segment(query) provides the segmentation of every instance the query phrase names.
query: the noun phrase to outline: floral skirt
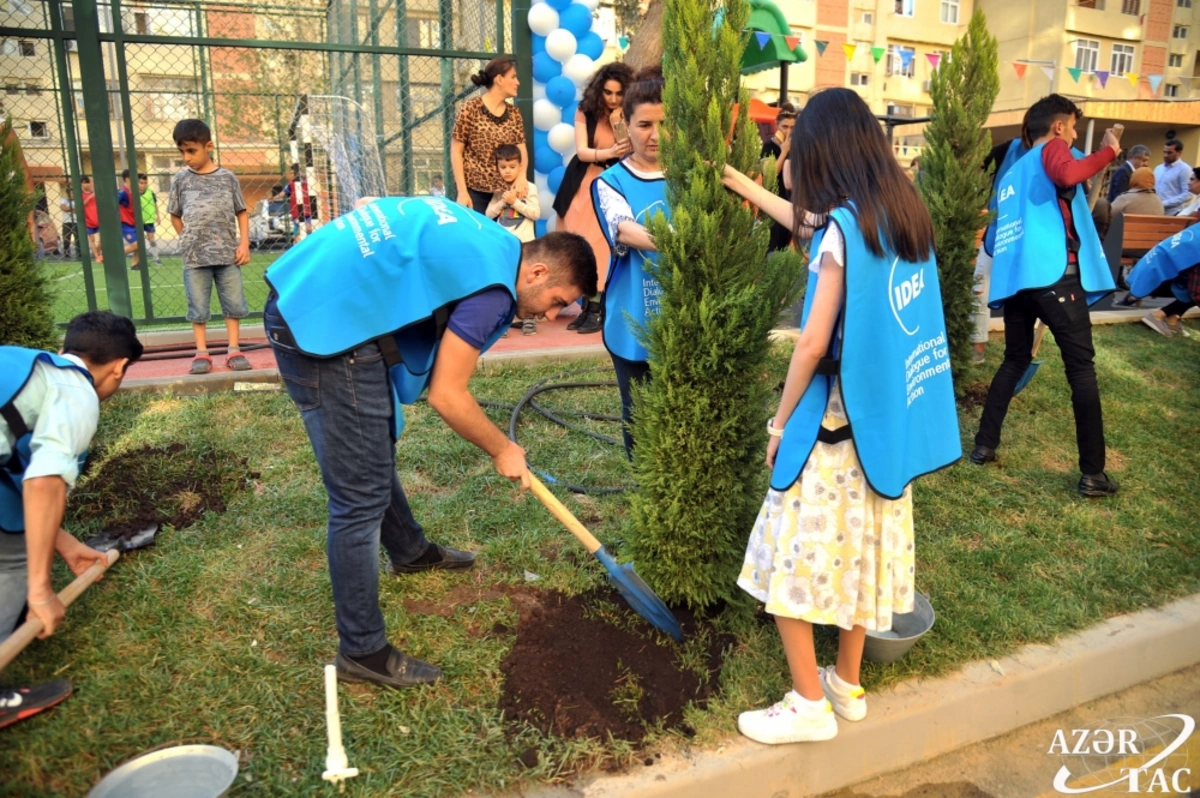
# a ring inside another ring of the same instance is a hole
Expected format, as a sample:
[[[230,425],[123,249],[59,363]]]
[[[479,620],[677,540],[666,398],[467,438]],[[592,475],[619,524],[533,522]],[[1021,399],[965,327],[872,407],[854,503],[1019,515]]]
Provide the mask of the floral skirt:
[[[797,481],[784,492],[769,490],[752,532],[737,585],[765,604],[769,614],[849,629],[859,624],[872,631],[891,630],[893,613],[907,613],[913,610],[914,574],[914,546],[911,485],[898,500],[887,500],[872,492],[866,481],[852,440],[834,444],[817,442]],[[839,392],[834,390],[827,407],[824,425],[833,430],[847,423]]]

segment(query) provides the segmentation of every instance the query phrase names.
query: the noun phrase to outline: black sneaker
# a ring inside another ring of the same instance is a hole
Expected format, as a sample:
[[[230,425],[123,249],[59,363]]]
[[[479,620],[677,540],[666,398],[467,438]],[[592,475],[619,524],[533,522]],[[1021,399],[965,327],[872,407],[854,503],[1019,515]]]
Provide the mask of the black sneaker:
[[[406,564],[389,563],[387,570],[390,575],[395,576],[433,570],[462,570],[471,568],[476,560],[473,553],[457,550],[431,543],[429,548],[424,555],[412,563]]]
[[[969,455],[969,460],[976,465],[984,465],[996,459],[996,452],[993,448],[977,445]]]
[[[1101,498],[1115,495],[1119,489],[1118,483],[1108,477],[1104,472],[1092,475],[1082,475],[1078,485],[1078,491],[1081,496],[1088,498]]]
[[[10,688],[0,686],[0,729],[59,704],[72,694],[72,686],[65,678],[52,681],[27,687]]]
[[[393,648],[388,657],[386,669],[387,673],[379,673],[339,653],[335,659],[336,674],[339,681],[351,683],[368,682],[396,689],[434,683],[442,678],[442,671],[435,666],[407,655],[397,649]]]

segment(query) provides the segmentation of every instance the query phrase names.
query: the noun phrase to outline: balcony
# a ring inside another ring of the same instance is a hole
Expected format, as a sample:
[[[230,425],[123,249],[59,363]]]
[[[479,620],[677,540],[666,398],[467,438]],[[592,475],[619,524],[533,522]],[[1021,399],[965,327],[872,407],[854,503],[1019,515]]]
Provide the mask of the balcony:
[[[1080,5],[1068,5],[1065,25],[1066,31],[1113,39],[1141,40],[1143,33],[1139,14],[1123,13],[1121,0],[1108,0],[1107,8],[1092,8]]]

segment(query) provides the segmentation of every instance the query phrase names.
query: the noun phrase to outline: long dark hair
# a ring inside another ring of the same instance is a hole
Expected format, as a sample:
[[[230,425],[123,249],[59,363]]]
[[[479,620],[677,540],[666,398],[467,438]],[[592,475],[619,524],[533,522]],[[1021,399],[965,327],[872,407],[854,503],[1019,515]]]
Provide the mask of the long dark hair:
[[[634,78],[634,73],[631,67],[621,62],[613,62],[601,67],[589,83],[578,106],[580,111],[596,119],[608,117],[609,112],[604,101],[604,86],[609,81],[618,81],[622,87],[623,91],[627,91]]]
[[[797,238],[805,210],[820,214],[851,202],[867,247],[875,256],[883,256],[885,247],[879,235],[882,231],[887,247],[906,261],[915,262],[927,258],[934,248],[934,233],[931,218],[923,202],[897,162],[879,123],[858,94],[847,88],[831,88],[813,94],[799,115],[792,136],[791,152],[793,195],[796,223],[793,233]]]
[[[480,71],[470,76],[471,83],[490,90],[496,78],[507,74],[511,69],[515,69],[517,65],[516,61],[510,58],[502,57],[497,57],[488,62]]]
[[[639,70],[634,77],[633,82],[627,89],[623,103],[623,113],[627,124],[631,120],[635,109],[639,106],[645,104],[661,104],[665,80],[660,66],[650,66]]]

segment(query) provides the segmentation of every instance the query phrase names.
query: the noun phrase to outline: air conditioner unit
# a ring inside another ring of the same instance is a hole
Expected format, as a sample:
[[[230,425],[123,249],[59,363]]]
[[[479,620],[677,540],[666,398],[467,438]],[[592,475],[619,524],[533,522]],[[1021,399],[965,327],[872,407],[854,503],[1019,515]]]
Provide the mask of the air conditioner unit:
[[[922,83],[922,91],[926,93],[930,92],[931,88],[931,80],[924,80]]]

